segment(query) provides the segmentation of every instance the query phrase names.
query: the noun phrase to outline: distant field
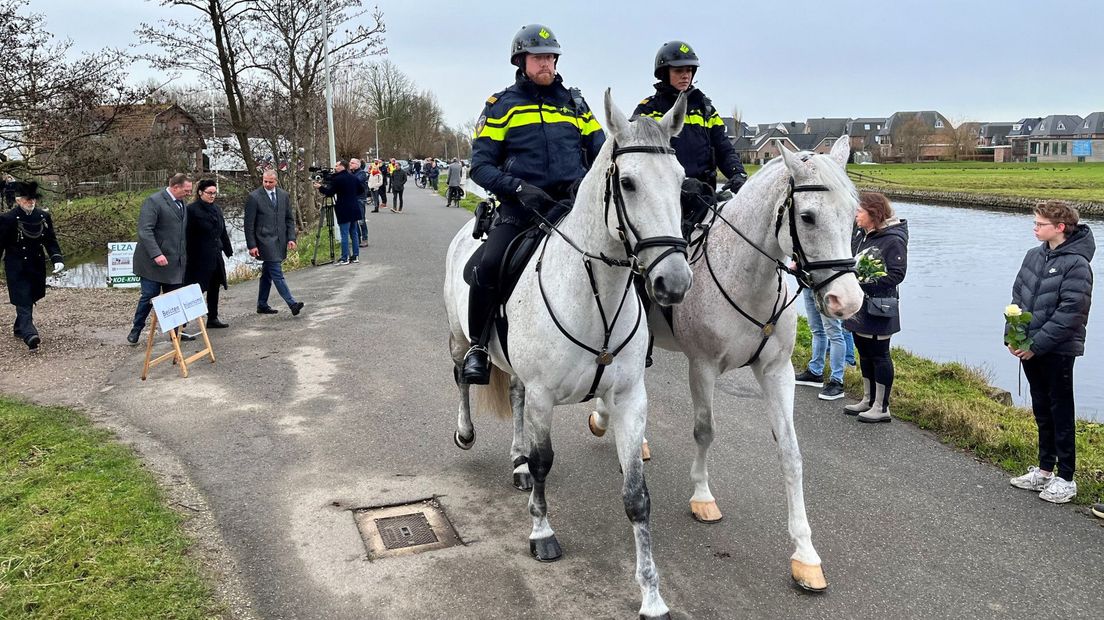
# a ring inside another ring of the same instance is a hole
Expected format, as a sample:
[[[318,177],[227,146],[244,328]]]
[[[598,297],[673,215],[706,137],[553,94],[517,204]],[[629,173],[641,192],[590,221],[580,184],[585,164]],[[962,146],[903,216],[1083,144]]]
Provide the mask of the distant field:
[[[890,188],[896,184],[919,190],[1012,196],[1045,199],[1064,199],[1076,201],[1104,202],[1104,163],[1060,164],[1036,164],[969,162],[938,162],[920,164],[848,165],[848,171],[866,176],[853,179],[858,186],[883,185]]]

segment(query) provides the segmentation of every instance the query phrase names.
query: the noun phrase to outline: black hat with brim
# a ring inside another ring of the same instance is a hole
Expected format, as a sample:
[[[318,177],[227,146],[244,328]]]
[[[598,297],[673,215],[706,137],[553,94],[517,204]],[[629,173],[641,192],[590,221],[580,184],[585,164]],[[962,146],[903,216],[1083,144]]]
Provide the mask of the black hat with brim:
[[[39,191],[39,184],[34,181],[29,181],[27,182],[18,182],[14,184],[15,188],[14,193],[15,197],[20,197],[30,199],[39,199],[43,197]]]

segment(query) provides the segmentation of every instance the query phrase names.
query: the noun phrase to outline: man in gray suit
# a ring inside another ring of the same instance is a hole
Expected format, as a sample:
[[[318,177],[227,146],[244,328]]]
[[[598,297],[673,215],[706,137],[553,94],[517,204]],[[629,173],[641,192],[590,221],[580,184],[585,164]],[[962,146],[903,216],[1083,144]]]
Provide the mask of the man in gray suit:
[[[285,280],[281,263],[287,256],[287,251],[296,249],[296,227],[289,194],[277,187],[277,173],[273,170],[266,170],[262,176],[262,187],[249,194],[245,208],[244,230],[249,254],[262,261],[257,307],[257,312],[261,314],[274,314],[278,311],[267,304],[272,284],[288,305],[293,315],[298,315],[304,306],[303,302],[297,302],[292,295]]]
[[[180,287],[184,276],[186,256],[186,245],[185,236],[187,213],[184,200],[190,197],[192,190],[192,181],[186,174],[178,173],[169,178],[168,187],[148,197],[141,206],[137,230],[138,239],[133,258],[133,270],[140,278],[141,292],[134,317],[132,329],[126,338],[130,345],[136,345],[152,307],[152,298],[160,294]]]

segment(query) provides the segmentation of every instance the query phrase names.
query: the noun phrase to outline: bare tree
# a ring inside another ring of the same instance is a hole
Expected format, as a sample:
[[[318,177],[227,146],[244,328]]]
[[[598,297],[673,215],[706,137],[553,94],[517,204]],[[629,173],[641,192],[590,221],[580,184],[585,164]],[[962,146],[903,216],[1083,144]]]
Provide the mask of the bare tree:
[[[960,120],[954,128],[945,131],[946,140],[950,146],[951,154],[955,160],[966,159],[973,159],[977,152],[978,140],[981,123],[964,120]]]
[[[929,142],[934,133],[933,128],[926,124],[919,115],[904,123],[892,136],[892,143],[903,162],[919,162],[923,146]]]

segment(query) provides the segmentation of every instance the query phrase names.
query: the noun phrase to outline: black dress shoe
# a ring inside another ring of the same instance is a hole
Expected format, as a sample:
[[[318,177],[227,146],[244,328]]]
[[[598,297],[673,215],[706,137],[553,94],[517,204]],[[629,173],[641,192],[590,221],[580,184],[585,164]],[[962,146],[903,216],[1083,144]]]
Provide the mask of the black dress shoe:
[[[298,316],[303,308],[305,303],[301,302],[297,302],[289,306],[293,316]]]
[[[132,328],[127,337],[127,341],[129,345],[133,346],[138,344],[139,339],[141,332],[141,328]]]
[[[228,324],[218,320],[219,319],[212,319],[207,322],[207,328],[228,328],[229,326]]]
[[[461,374],[463,381],[469,384],[476,385],[484,385],[489,384],[490,376],[490,372],[489,357],[486,348],[478,346],[474,346],[470,348],[465,357]]]
[[[257,314],[276,314],[279,310],[269,307],[257,307]]]
[[[178,332],[178,337],[180,341],[184,341],[187,342],[196,340],[195,336],[190,335],[186,333],[185,334],[182,330]]]
[[[33,334],[25,339],[25,343],[30,351],[36,351],[41,341],[40,337],[36,334]]]

